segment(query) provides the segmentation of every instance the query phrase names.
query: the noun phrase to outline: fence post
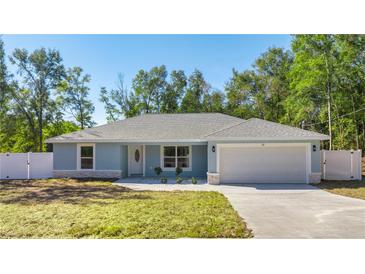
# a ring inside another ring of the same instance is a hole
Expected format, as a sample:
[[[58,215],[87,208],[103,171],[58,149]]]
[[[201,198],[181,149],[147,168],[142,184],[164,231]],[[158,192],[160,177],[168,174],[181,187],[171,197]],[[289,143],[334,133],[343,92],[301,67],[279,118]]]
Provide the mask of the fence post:
[[[353,156],[354,152],[351,148],[350,155],[350,173],[351,171],[350,176],[350,178],[353,179],[354,177],[354,158]]]
[[[357,172],[355,173],[359,175],[354,179],[362,181],[360,180],[362,180],[362,152],[360,149],[355,151],[358,155],[359,159],[358,163],[356,163],[356,167],[355,165]]]
[[[323,180],[327,179],[326,178],[326,159],[325,152],[327,151],[323,150],[322,151],[322,158],[323,164],[322,162],[323,168]]]
[[[29,181],[30,177],[30,152],[28,152],[27,155],[27,178]]]

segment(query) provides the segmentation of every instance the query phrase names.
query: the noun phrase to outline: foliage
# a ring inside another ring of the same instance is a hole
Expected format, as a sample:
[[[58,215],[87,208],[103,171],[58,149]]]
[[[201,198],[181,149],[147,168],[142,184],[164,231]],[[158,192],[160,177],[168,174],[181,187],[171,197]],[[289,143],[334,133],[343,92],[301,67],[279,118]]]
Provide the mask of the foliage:
[[[67,113],[71,114],[78,124],[81,129],[83,129],[86,127],[91,127],[95,125],[95,123],[92,119],[92,113],[94,112],[95,108],[92,102],[87,98],[89,94],[89,87],[87,86],[90,82],[90,74],[82,75],[83,71],[81,67],[76,67],[67,70],[65,80],[59,85],[58,90],[59,97],[57,98],[62,107]]]
[[[147,113],[183,113],[216,112],[224,113],[245,119],[255,117],[323,133],[331,135],[331,143],[324,142],[324,148],[339,149],[365,149],[365,35],[327,35],[293,35],[290,49],[272,47],[259,55],[250,68],[243,71],[232,69],[232,75],[222,91],[215,89],[206,81],[202,72],[196,69],[188,76],[183,70],[168,71],[164,65],[141,70],[133,77],[131,88],[127,88],[120,73],[118,77],[118,83],[114,89],[101,88],[99,98],[104,106],[108,122],[114,121]],[[71,114],[78,128],[94,126],[92,116],[94,108],[88,97],[90,76],[83,73],[82,68],[65,69],[60,54],[57,50],[38,49],[30,53],[24,49],[16,49],[6,60],[3,43],[0,39],[0,151],[40,151],[44,149],[43,140],[51,135],[65,133],[76,128],[74,124],[63,123],[68,120],[65,114]],[[17,73],[17,77],[10,74],[7,69],[7,60],[14,64]]]
[[[159,176],[162,172],[162,168],[158,166],[159,167],[155,167],[154,170],[157,176]]]
[[[177,184],[181,184],[183,181],[184,180],[180,177],[176,177],[176,182]]]
[[[168,180],[166,177],[164,177],[160,179],[160,182],[163,184],[167,184]]]
[[[119,186],[114,186],[111,182],[57,179],[50,180],[0,181],[0,238],[95,238],[200,238],[246,238],[252,236],[245,223],[234,210],[225,197],[218,192],[188,191],[136,191]]]
[[[208,84],[205,80],[202,72],[198,70],[194,70],[194,71],[188,80],[188,84],[187,88],[186,93],[181,103],[181,112],[190,113],[195,113],[202,112],[202,99],[204,95],[205,94],[209,92],[210,88]]]
[[[43,143],[44,139],[43,132],[45,126],[52,121],[53,116],[57,109],[56,103],[51,97],[51,91],[55,91],[58,86],[63,79],[64,75],[64,67],[62,64],[62,59],[58,51],[54,50],[47,50],[43,48],[35,50],[31,53],[24,49],[15,49],[13,53],[10,57],[10,62],[17,68],[18,74],[22,77],[22,81],[18,83],[10,92],[17,106],[17,111],[27,120],[28,126],[32,134],[34,150],[43,151]]]
[[[197,184],[198,182],[198,180],[194,177],[192,177],[191,182],[192,180],[192,184]]]
[[[14,120],[10,119],[11,117],[9,112],[10,108],[9,103],[10,105],[10,88],[9,84],[10,76],[8,72],[7,67],[5,60],[4,44],[0,37],[0,152],[5,151],[10,147],[11,147],[11,143],[9,142],[9,138],[14,130]]]
[[[171,72],[170,77],[170,82],[167,83],[165,92],[162,93],[161,98],[161,112],[164,113],[175,113],[179,111],[179,106],[182,98],[183,98],[187,84],[187,78],[184,72],[184,71],[181,70],[177,71],[175,70]]]
[[[183,171],[181,167],[176,167],[175,171],[175,175],[178,176],[183,172]]]
[[[120,73],[118,76],[118,83],[116,89],[107,90],[105,87],[102,87],[100,91],[99,101],[103,103],[107,115],[106,117],[109,123],[121,119],[123,116],[127,118],[139,115],[141,113],[140,106],[140,102],[138,97],[134,93],[130,93],[127,87],[125,86],[123,77]]]
[[[150,71],[140,70],[137,74],[132,81],[132,86],[136,96],[139,98],[141,110],[142,113],[152,113],[156,112],[159,113],[161,108],[161,98],[166,89],[166,80],[167,74],[166,67],[163,65],[159,67],[153,67]]]
[[[325,190],[335,194],[361,199],[365,200],[365,181],[364,180],[360,181],[323,181],[319,184],[315,185]]]
[[[78,130],[79,126],[64,119],[65,112],[72,114],[81,127],[94,125],[91,119],[93,108],[92,102],[86,99],[89,90],[86,85],[90,78],[87,74],[83,77],[81,68],[69,69],[66,74],[60,54],[57,50],[40,48],[30,52],[24,49],[15,49],[9,57],[8,61],[15,66],[17,73],[17,78],[9,73],[8,74],[3,43],[0,38],[0,152],[16,152],[43,151],[46,147],[44,143],[44,139]]]

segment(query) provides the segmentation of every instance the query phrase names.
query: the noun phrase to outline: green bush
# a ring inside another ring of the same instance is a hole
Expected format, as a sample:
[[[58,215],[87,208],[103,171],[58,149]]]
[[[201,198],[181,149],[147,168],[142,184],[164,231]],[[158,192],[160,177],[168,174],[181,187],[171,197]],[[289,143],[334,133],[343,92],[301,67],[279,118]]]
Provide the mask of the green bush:
[[[180,177],[176,177],[176,182],[177,184],[181,184],[183,181],[184,180]]]
[[[177,177],[183,172],[182,168],[178,167],[176,167],[175,173]]]
[[[162,172],[162,168],[158,166],[159,167],[155,167],[154,170],[157,176],[159,176]]]
[[[166,184],[168,181],[168,179],[164,177],[165,178],[161,178],[160,181],[162,184]]]
[[[197,184],[198,182],[198,180],[194,177],[191,179],[192,183],[193,184]]]

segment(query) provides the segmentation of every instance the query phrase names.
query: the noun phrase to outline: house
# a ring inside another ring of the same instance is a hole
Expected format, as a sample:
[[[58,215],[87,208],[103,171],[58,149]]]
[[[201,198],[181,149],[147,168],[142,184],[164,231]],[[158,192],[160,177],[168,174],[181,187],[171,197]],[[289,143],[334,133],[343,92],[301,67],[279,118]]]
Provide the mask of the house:
[[[177,166],[183,169],[182,177],[189,177],[206,178],[210,184],[231,183],[307,183],[320,181],[321,174],[320,163],[320,141],[330,139],[327,135],[254,118],[246,120],[218,113],[195,113],[191,114],[147,114],[47,139],[46,143],[53,143],[54,163],[53,177],[101,177],[156,176],[154,170],[157,166],[163,169],[163,176],[170,177],[175,176],[175,170]]]

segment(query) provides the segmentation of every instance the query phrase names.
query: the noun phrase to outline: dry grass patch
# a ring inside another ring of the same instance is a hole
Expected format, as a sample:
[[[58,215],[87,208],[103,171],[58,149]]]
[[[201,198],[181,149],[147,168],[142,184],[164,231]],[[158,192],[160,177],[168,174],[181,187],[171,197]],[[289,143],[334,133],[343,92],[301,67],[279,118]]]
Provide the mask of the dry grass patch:
[[[177,238],[186,237],[209,238],[241,238],[252,237],[244,222],[233,209],[226,198],[217,192],[202,192],[184,191],[166,192],[136,191],[113,185],[107,181],[89,181],[57,179],[49,180],[24,180],[4,181],[0,182],[0,238]]]
[[[317,185],[316,186],[335,194],[346,196],[354,198],[364,199],[365,201],[365,181],[364,179],[361,181],[324,181]]]

